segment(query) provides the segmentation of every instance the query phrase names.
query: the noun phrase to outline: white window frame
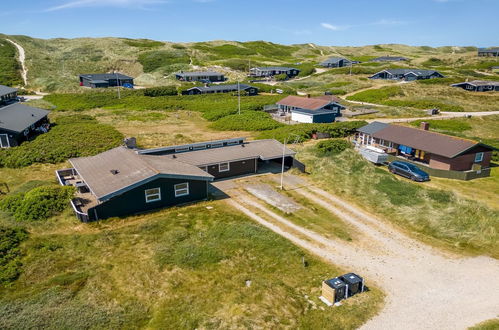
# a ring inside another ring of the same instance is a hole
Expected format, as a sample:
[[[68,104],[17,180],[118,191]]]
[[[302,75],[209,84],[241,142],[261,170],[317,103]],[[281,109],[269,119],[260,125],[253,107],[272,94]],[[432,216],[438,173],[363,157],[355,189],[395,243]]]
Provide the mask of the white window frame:
[[[228,141],[227,144],[227,146],[234,145],[240,144],[239,143],[239,141]]]
[[[10,143],[8,134],[0,134],[0,136],[5,136],[7,143],[7,145],[3,145],[1,141],[0,139],[0,148],[8,148],[10,147]]]
[[[475,163],[479,163],[483,161],[484,156],[484,152],[479,152],[475,154],[475,158],[474,161]]]
[[[207,148],[207,146],[205,145],[201,145],[199,146],[193,146],[193,150],[202,150]]]
[[[145,199],[146,203],[149,203],[159,201],[161,200],[161,188],[159,187],[155,188],[147,189],[145,191]],[[153,197],[155,196],[157,197],[153,199],[149,199],[149,197]],[[150,192],[154,190],[157,190],[157,192]]]
[[[178,152],[186,152],[190,150],[189,147],[183,147],[179,148],[176,148],[175,150],[176,154]]]
[[[184,182],[184,183],[175,184],[174,187],[175,197],[180,197],[189,195],[189,184],[188,182]],[[182,186],[185,185],[185,187],[180,187],[178,186]]]
[[[211,148],[214,148],[223,147],[223,143],[213,143],[212,145],[211,143]]]
[[[229,162],[225,162],[223,163],[219,163],[218,166],[218,171],[221,172],[226,172],[230,171],[230,164]],[[226,169],[222,169],[222,165],[226,165],[227,167]]]

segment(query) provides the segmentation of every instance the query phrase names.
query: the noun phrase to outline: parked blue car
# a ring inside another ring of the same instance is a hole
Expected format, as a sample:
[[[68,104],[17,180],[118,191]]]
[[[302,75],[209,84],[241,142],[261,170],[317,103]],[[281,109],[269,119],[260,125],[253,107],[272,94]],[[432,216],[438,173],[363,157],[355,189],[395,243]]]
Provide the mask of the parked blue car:
[[[420,169],[415,165],[411,163],[402,161],[392,161],[388,167],[390,172],[396,174],[406,177],[414,181],[422,182],[430,180],[429,174]]]

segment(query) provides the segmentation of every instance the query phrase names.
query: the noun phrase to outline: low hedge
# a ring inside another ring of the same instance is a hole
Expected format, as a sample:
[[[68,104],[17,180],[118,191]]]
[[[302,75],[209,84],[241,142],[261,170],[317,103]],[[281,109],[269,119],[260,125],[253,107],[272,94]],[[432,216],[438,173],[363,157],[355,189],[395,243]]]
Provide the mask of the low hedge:
[[[265,131],[259,134],[258,138],[263,139],[276,139],[282,142],[287,141],[288,143],[291,141],[299,140],[298,142],[305,141],[311,139],[314,133],[329,133],[331,138],[339,138],[348,136],[355,133],[356,129],[357,129],[368,124],[364,121],[349,121],[347,122],[338,122],[327,124],[300,124],[283,126],[273,130]]]
[[[352,147],[352,145],[349,141],[342,139],[336,138],[338,139],[330,139],[321,141],[315,146],[317,154],[320,156],[325,156],[334,155],[338,154],[351,147]]]
[[[9,195],[0,201],[0,209],[9,213],[18,221],[34,221],[46,219],[63,211],[68,205],[69,200],[73,197],[75,191],[75,187],[67,186],[48,185],[37,187],[25,193],[18,193]]]

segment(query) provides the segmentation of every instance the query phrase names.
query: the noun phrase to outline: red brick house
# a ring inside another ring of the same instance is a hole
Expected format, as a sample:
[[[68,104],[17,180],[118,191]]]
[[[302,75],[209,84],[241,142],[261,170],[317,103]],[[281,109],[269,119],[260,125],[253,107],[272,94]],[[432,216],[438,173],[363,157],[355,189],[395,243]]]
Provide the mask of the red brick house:
[[[388,153],[435,169],[453,171],[465,171],[485,169],[490,167],[491,159],[494,148],[485,144],[471,140],[428,131],[429,123],[422,123],[421,129],[398,125],[388,124],[378,122],[374,122],[358,129],[355,139],[358,145],[372,145],[383,149]]]

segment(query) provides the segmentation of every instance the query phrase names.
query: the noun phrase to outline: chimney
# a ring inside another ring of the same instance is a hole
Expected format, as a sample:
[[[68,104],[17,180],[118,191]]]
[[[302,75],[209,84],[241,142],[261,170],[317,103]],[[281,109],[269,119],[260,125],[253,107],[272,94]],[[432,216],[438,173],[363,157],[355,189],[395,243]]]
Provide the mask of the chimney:
[[[307,94],[307,98],[310,98],[312,96],[309,94]]]
[[[420,123],[420,127],[423,131],[424,130],[428,131],[430,126],[431,125],[427,122],[422,122]]]

